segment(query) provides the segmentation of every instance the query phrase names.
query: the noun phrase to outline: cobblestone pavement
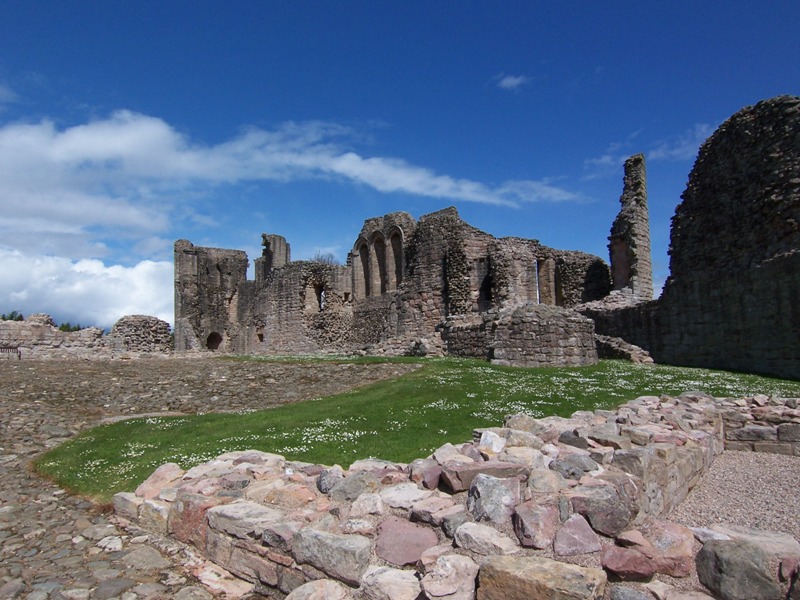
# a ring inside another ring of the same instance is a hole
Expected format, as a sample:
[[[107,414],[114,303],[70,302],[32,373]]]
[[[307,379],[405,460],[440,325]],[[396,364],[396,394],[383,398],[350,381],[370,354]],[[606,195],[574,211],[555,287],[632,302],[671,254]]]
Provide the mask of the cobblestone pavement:
[[[44,361],[0,359],[0,598],[45,599],[207,599],[214,587],[215,572],[206,571],[209,588],[201,586],[190,572],[200,566],[187,549],[140,531],[124,529],[114,516],[86,500],[69,494],[30,471],[32,457],[106,418],[166,411],[190,412],[256,409],[341,392],[359,385],[393,377],[415,368],[411,365],[296,364],[253,362],[199,358],[144,359],[128,360],[58,360]]]

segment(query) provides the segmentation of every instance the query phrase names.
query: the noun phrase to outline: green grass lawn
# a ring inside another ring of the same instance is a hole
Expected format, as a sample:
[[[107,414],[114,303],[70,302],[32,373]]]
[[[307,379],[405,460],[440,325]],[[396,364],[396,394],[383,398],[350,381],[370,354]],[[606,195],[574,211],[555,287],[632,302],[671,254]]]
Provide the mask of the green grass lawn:
[[[428,454],[446,442],[459,443],[470,440],[473,428],[501,425],[505,414],[524,412],[539,417],[554,415],[568,416],[575,411],[614,407],[640,395],[675,395],[688,390],[701,390],[717,396],[741,397],[758,393],[800,398],[800,383],[727,372],[607,361],[592,367],[529,369],[495,367],[478,360],[436,359],[414,359],[424,366],[411,374],[335,396],[260,411],[135,419],[97,427],[42,455],[37,462],[38,471],[69,490],[106,502],[117,491],[131,491],[159,465],[173,461],[187,469],[227,451],[255,449],[282,454],[290,460],[347,466],[358,458],[376,457],[405,463]]]

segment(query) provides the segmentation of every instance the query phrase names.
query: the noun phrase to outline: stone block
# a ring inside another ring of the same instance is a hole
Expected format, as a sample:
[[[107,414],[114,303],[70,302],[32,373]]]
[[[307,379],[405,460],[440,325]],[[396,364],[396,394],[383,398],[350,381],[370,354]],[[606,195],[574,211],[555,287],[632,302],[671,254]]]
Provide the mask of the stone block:
[[[555,598],[562,600],[600,600],[604,594],[607,580],[604,572],[599,569],[582,567],[538,557],[524,557],[492,556],[485,559],[481,564],[478,578],[479,582],[477,600],[551,600]]]
[[[449,600],[473,600],[475,595],[476,580],[479,570],[479,565],[469,557],[453,554],[445,554],[438,557],[434,565],[426,573],[421,582],[422,588],[429,598],[435,599],[442,598]]]
[[[448,462],[443,465],[442,476],[443,483],[453,492],[466,491],[477,475],[481,473],[501,478],[515,477],[521,475],[527,476],[530,470],[524,465],[510,463],[498,461],[488,461],[479,463],[462,463]]]
[[[771,572],[768,555],[756,545],[742,540],[709,540],[696,556],[696,566],[699,579],[716,597],[725,600],[734,600],[746,598],[750,600],[779,600],[781,596],[781,589]]]
[[[266,525],[274,523],[284,519],[284,515],[281,511],[248,501],[244,501],[210,508],[207,512],[209,527],[241,539],[252,539],[261,540]]]
[[[233,547],[231,557],[227,569],[236,575],[252,583],[259,582],[269,586],[276,587],[278,582],[277,565],[266,558],[254,553],[238,547]]]
[[[305,528],[294,535],[292,554],[297,562],[303,564],[309,564],[330,576],[350,585],[358,585],[369,564],[372,547],[372,543],[368,538],[357,535],[343,535],[331,533],[311,528]]]
[[[553,505],[538,505],[530,500],[517,506],[513,518],[514,530],[522,546],[542,549],[550,547],[552,544],[560,523],[558,507]]]
[[[115,513],[120,516],[134,522],[138,521],[139,508],[143,502],[143,499],[130,492],[121,492],[114,495],[113,500],[113,504]]]
[[[792,456],[793,454],[793,446],[791,443],[773,442],[753,442],[753,447],[755,452],[759,452]]]
[[[434,530],[428,527],[416,524],[394,516],[389,516],[382,522],[378,528],[375,551],[378,556],[390,564],[401,566],[417,563],[424,552],[438,544],[438,538]]]
[[[139,525],[144,529],[166,535],[168,530],[167,526],[169,513],[170,513],[171,504],[164,501],[153,499],[145,499],[142,503],[139,510]]]
[[[800,423],[783,423],[777,426],[778,436],[778,440],[782,442],[800,442]]]
[[[421,594],[421,584],[413,572],[384,566],[380,567],[370,567],[364,575],[361,581],[360,590],[364,600],[416,600]]]
[[[512,554],[521,550],[511,538],[491,527],[465,521],[455,532],[454,539],[456,546],[481,555]]]
[[[727,439],[735,441],[776,441],[778,433],[775,427],[763,425],[747,425],[741,428],[727,432]]]
[[[467,501],[467,507],[477,521],[487,520],[499,525],[510,523],[514,509],[520,501],[520,482],[518,478],[499,478],[481,473],[477,475],[470,486]]]
[[[553,547],[554,551],[557,556],[570,556],[598,552],[601,548],[600,538],[592,529],[589,524],[583,516],[578,514],[573,514],[561,527],[558,531],[555,537]]]
[[[173,503],[168,518],[168,530],[171,536],[184,543],[192,544],[198,548],[204,548],[206,544],[207,521],[206,514],[208,510],[228,500],[214,496],[206,496],[179,490]]]

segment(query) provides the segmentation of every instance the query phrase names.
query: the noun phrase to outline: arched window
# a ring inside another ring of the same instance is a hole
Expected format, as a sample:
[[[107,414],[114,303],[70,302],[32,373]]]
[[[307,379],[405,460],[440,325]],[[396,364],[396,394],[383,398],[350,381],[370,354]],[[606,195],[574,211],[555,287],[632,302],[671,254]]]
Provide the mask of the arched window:
[[[387,280],[386,257],[386,245],[383,237],[377,236],[373,241],[373,246],[376,268],[374,274],[378,279],[374,282],[376,288],[381,295],[387,293]]]
[[[403,274],[403,246],[402,233],[399,231],[395,231],[390,236],[390,244],[392,259],[390,262],[389,267],[392,271],[392,284],[391,289],[395,289],[401,285]]]
[[[358,258],[361,265],[360,273],[356,269],[357,287],[358,291],[362,292],[363,297],[369,297],[371,289],[370,282],[370,271],[369,250],[366,243],[362,243],[358,249]]]

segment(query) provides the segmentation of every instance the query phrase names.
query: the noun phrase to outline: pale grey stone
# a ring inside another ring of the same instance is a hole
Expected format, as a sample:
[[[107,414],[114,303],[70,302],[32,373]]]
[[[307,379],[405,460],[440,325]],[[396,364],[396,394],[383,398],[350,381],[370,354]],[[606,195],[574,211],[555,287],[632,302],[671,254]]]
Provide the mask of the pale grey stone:
[[[360,590],[365,600],[416,600],[421,592],[420,582],[412,571],[402,570],[389,567],[370,567],[362,577]]]
[[[372,546],[370,539],[359,535],[339,535],[310,528],[306,528],[294,535],[292,553],[298,563],[307,563],[330,576],[352,585],[358,585],[369,564]]]
[[[491,527],[469,522],[465,522],[455,531],[454,538],[456,546],[485,556],[497,554],[510,554],[519,552],[519,546],[508,536]]]

